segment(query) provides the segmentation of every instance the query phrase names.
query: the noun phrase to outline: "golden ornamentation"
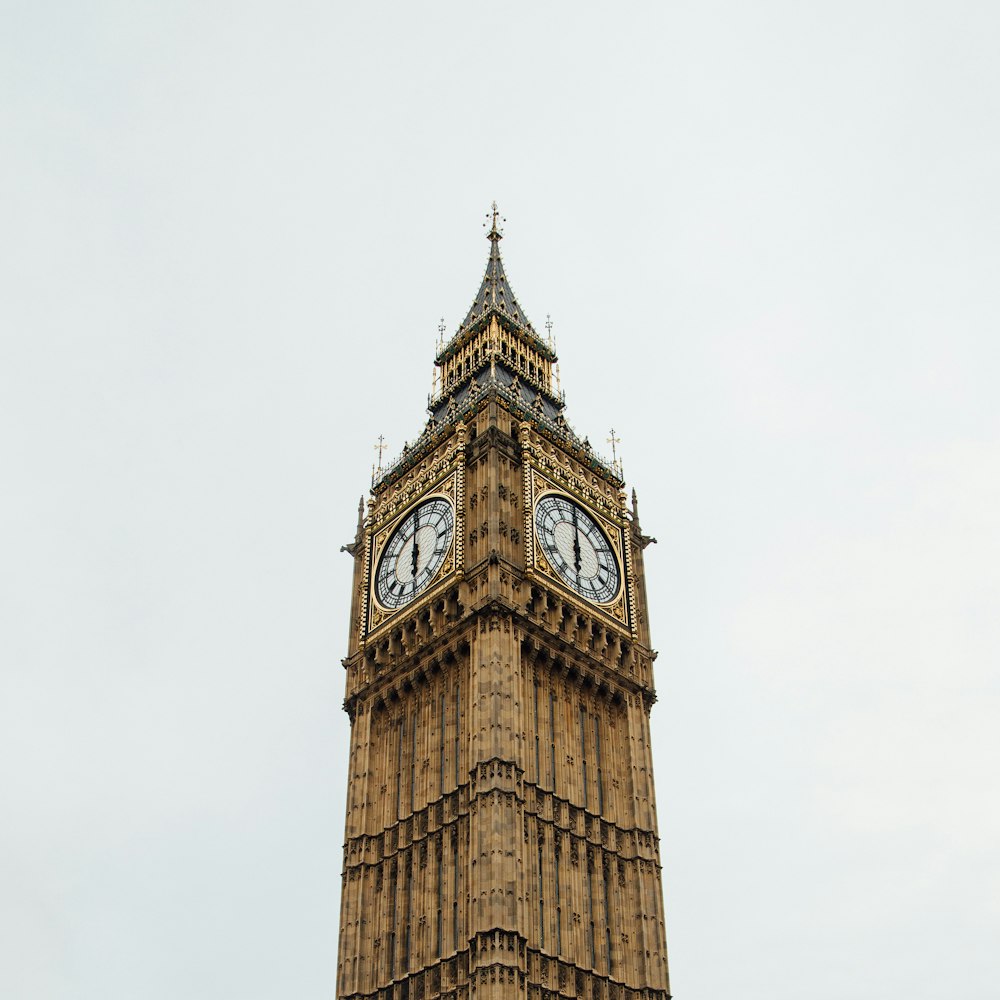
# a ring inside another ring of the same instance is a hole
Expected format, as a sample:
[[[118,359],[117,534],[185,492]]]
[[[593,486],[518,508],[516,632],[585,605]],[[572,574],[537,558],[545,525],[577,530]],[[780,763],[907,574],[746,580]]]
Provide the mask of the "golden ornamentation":
[[[603,530],[615,554],[622,578],[621,588],[611,603],[603,605],[584,600],[570,591],[572,601],[591,612],[596,611],[608,615],[617,625],[624,626],[634,635],[634,615],[629,598],[631,591],[631,564],[628,558],[628,546],[625,542],[625,532],[628,527],[624,522],[624,500],[621,493],[617,493],[620,503],[615,512],[622,515],[621,520],[613,520],[591,506],[588,500],[559,484],[533,466],[526,463],[524,477],[526,489],[526,540],[531,539],[532,560],[526,563],[529,575],[533,569],[540,571],[557,583],[561,589],[566,589],[564,584],[534,543],[533,513],[538,500],[545,494],[551,492],[568,495],[583,505]]]
[[[536,410],[525,422],[513,397],[476,390],[461,404],[469,425],[432,426],[418,446],[373,487],[354,568],[345,707],[352,725],[344,879],[346,893],[336,996],[372,1000],[390,992],[416,1000],[467,997],[484,988],[492,994],[560,995],[618,1000],[669,1000],[663,925],[650,904],[661,893],[649,757],[649,709],[654,699],[651,653],[638,615],[646,613],[636,532],[613,471],[598,466],[577,440]],[[535,536],[536,503],[547,490],[573,498],[604,532],[621,574],[621,586],[608,605],[595,605],[563,582]],[[377,607],[371,580],[391,534],[416,506],[438,494],[454,509],[453,540],[434,579],[412,602],[396,610]],[[481,369],[499,374],[501,361],[522,338],[492,318],[445,348],[437,361],[465,380]],[[586,868],[606,897],[590,909],[578,904]],[[474,572],[466,577],[466,545],[478,560]],[[560,918],[551,893],[563,877]],[[440,385],[442,408],[457,387]],[[497,350],[483,365],[485,343]],[[530,384],[530,370],[521,372],[520,385]],[[537,904],[544,900],[544,932]]]
[[[461,494],[462,468],[452,469],[443,480],[429,481],[428,473],[450,463],[442,461],[422,463],[423,473],[410,480],[409,488],[403,490],[401,494],[413,500],[406,508],[395,502],[382,506],[380,510],[381,517],[373,516],[371,527],[365,526],[369,541],[365,556],[363,609],[368,612],[363,617],[361,641],[362,645],[390,618],[412,610],[416,603],[422,604],[441,589],[441,585],[455,570],[462,537],[459,532],[464,525],[464,517],[460,515],[461,509],[456,501]],[[384,609],[378,603],[374,593],[374,569],[391,535],[413,507],[434,496],[442,496],[454,504],[455,524],[452,535],[452,548],[437,575],[435,584],[413,601],[397,609]],[[464,454],[464,446],[450,450],[449,455],[455,457]],[[397,515],[390,519],[386,516],[390,509]],[[423,487],[423,492],[417,492],[418,484]]]

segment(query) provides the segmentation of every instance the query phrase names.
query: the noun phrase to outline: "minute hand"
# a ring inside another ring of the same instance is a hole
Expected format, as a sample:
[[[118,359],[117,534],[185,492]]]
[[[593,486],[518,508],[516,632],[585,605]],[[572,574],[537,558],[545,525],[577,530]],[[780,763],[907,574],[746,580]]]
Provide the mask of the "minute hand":
[[[581,551],[579,537],[578,515],[575,506],[573,509],[573,519],[574,537],[573,541],[574,561],[574,568],[578,577],[581,569]]]
[[[418,538],[417,517],[415,513],[414,518],[414,525],[411,573],[414,580],[417,574],[417,570],[419,558],[419,549]]]

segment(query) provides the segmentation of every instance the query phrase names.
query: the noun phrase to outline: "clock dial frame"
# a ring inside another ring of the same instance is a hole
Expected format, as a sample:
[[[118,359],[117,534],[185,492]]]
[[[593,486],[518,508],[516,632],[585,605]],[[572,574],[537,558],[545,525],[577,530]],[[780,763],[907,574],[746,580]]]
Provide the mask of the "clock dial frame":
[[[403,516],[392,531],[378,559],[373,586],[375,600],[386,611],[395,611],[409,604],[427,590],[442,567],[453,544],[455,532],[455,512],[451,501],[445,497],[438,495],[429,498],[414,507]]]
[[[621,594],[623,575],[620,562],[605,532],[594,517],[581,505],[564,494],[551,492],[542,495],[536,502],[533,517],[535,534],[538,547],[556,575],[575,592],[594,604],[609,605]]]

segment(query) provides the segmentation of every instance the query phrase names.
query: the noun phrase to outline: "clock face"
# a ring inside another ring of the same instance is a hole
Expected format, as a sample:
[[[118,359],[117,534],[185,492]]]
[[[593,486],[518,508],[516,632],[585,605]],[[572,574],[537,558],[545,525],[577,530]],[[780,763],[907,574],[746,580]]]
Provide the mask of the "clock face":
[[[451,503],[443,498],[434,498],[418,506],[406,516],[393,533],[379,561],[375,579],[375,594],[382,607],[395,609],[410,603],[427,587],[444,562],[453,536],[454,513]]]
[[[619,591],[621,577],[617,560],[603,531],[585,510],[566,497],[549,493],[539,500],[535,509],[535,526],[539,545],[555,571],[570,587],[594,603],[609,603]]]

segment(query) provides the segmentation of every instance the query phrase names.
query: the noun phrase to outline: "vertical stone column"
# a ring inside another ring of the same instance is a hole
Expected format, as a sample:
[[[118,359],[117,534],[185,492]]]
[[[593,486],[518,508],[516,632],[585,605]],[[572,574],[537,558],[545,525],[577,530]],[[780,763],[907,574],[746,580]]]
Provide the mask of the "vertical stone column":
[[[469,879],[469,917],[470,973],[477,1000],[508,1000],[525,992],[525,937],[523,913],[525,890],[524,838],[525,834],[523,770],[517,733],[522,729],[519,661],[521,652],[510,615],[493,608],[481,614],[471,647],[469,712],[470,742]]]

